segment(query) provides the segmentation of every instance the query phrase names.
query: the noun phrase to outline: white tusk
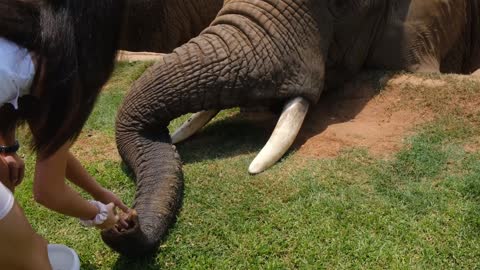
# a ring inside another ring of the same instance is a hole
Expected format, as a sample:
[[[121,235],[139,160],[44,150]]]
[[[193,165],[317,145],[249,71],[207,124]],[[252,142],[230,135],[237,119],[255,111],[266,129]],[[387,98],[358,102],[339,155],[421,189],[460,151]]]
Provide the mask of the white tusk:
[[[286,104],[286,105],[269,140],[257,156],[249,166],[249,172],[252,174],[257,174],[262,172],[276,163],[288,150],[293,143],[302,125],[309,108],[309,103],[305,98],[297,97]]]
[[[194,114],[184,123],[175,131],[171,137],[172,139],[172,143],[175,144],[185,140],[194,134],[208,123],[219,111],[217,110],[209,110],[205,111],[201,111]]]

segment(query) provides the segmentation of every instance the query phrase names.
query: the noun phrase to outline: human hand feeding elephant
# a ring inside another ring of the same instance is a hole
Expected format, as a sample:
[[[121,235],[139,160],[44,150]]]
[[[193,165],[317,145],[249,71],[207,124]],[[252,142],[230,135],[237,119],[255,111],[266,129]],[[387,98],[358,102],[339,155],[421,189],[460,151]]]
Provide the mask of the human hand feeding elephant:
[[[171,142],[167,127],[171,120],[186,113],[204,111],[197,114],[174,135],[174,141],[185,139],[208,122],[219,110],[239,106],[267,105],[284,101],[286,105],[275,130],[267,144],[250,166],[250,173],[259,173],[275,163],[288,149],[295,138],[310,105],[315,104],[325,88],[334,88],[366,67],[421,72],[447,72],[470,73],[480,66],[480,0],[338,0],[265,0],[259,1],[232,0],[226,2],[216,18],[202,33],[155,64],[134,84],[118,114],[116,132],[119,151],[126,164],[132,168],[137,180],[137,191],[134,207],[138,212],[138,219],[132,221],[132,227],[122,232],[110,231],[103,234],[104,239],[112,248],[126,255],[135,255],[154,250],[174,220],[180,206],[183,183],[180,159]]]

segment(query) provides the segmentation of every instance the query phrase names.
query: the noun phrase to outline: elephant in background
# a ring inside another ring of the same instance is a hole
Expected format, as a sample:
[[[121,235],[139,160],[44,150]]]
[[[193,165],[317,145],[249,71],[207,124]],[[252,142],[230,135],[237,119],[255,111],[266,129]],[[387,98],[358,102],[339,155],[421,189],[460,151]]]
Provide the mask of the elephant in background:
[[[143,51],[165,53],[169,52],[196,36],[212,22],[223,5],[224,0],[128,0],[120,40],[119,49],[130,51]]]
[[[271,166],[287,151],[297,134],[310,105],[316,104],[325,89],[333,89],[366,68],[401,70],[416,72],[444,72],[471,73],[480,66],[480,0],[251,0],[228,0],[211,24],[200,35],[172,52],[148,69],[132,87],[117,116],[116,137],[119,151],[126,164],[133,169],[138,184],[134,207],[138,212],[138,218],[131,221],[132,227],[122,232],[113,231],[105,232],[102,237],[111,247],[123,254],[133,256],[154,251],[174,221],[180,207],[183,182],[180,158],[172,142],[167,126],[172,119],[190,112],[197,113],[172,136],[174,142],[185,139],[207,123],[219,110],[240,106],[268,105],[280,102],[286,104],[271,138],[249,167],[251,174],[259,173]]]

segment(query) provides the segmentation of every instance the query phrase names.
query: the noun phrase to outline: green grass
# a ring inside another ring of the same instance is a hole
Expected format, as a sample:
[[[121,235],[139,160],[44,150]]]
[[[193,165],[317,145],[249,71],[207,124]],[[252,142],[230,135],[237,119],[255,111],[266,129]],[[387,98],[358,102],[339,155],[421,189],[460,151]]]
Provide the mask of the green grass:
[[[464,146],[477,138],[480,130],[478,112],[466,112],[448,104],[448,95],[427,93],[425,89],[411,86],[405,90],[425,97],[420,102],[426,103],[437,114],[433,121],[418,128],[417,133],[407,139],[401,151],[389,159],[377,159],[361,148],[348,149],[334,159],[317,159],[302,157],[292,152],[270,170],[257,176],[250,176],[247,172],[248,165],[270,134],[239,115],[237,109],[225,111],[197,136],[178,147],[185,165],[185,191],[184,204],[177,223],[160,249],[156,257],[135,262],[121,258],[104,245],[97,231],[81,227],[76,220],[53,213],[34,203],[31,192],[31,182],[34,160],[27,152],[27,178],[16,194],[34,228],[51,242],[68,244],[78,252],[84,269],[348,269],[480,269],[480,152],[466,151]],[[99,132],[108,141],[113,140],[113,127],[116,111],[124,93],[132,82],[149,64],[120,64],[114,77],[99,101],[84,131]],[[130,204],[134,195],[134,185],[122,169],[121,164],[113,158],[85,164],[89,171],[103,184],[117,193]],[[466,89],[457,91],[469,98],[480,98],[479,84],[468,82],[463,83],[451,76],[436,76],[457,88],[466,85]],[[171,123],[172,129],[183,121],[184,117]]]

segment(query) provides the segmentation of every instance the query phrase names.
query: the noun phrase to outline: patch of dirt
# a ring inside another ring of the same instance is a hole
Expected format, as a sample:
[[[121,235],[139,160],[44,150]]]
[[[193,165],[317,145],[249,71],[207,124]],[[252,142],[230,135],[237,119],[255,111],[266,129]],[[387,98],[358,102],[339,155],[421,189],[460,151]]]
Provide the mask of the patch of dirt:
[[[117,61],[130,61],[128,62],[137,61],[156,61],[162,59],[164,54],[159,53],[143,52],[142,52],[141,52],[119,51],[117,55]]]
[[[117,150],[114,138],[109,138],[103,134],[99,132],[95,132],[90,132],[82,133],[75,143],[72,148],[72,153],[83,163],[87,163],[107,161],[119,161],[121,160]]]
[[[399,150],[402,145],[402,140],[412,134],[414,126],[433,119],[428,109],[411,106],[405,106],[407,97],[403,96],[401,92],[402,87],[405,83],[422,86],[439,87],[443,86],[445,81],[419,78],[410,75],[398,75],[391,79],[388,74],[374,79],[364,74],[353,82],[348,83],[344,88],[324,95],[316,106],[312,108],[296,141],[296,146],[299,154],[323,158],[337,156],[339,152],[347,148],[356,147],[366,148],[373,156],[387,157]]]
[[[467,143],[464,147],[465,152],[470,153],[475,153],[480,151],[480,137],[475,137]]]
[[[439,87],[443,87],[447,84],[445,81],[437,79],[427,79],[419,77],[415,77],[414,75],[400,75],[392,78],[387,82],[387,86],[392,87],[405,87],[408,83],[412,86],[418,87],[418,86],[430,88]]]

